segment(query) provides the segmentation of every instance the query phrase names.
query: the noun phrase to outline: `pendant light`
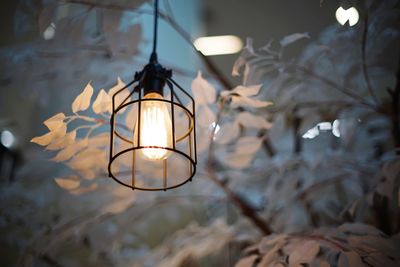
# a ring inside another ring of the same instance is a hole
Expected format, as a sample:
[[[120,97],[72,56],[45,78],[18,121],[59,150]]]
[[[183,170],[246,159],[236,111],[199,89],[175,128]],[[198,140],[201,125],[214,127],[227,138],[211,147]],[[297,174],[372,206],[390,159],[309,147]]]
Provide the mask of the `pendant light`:
[[[172,71],[164,68],[158,62],[156,50],[157,44],[158,0],[154,0],[154,29],[153,50],[151,54],[149,63],[140,72],[136,72],[133,80],[112,95],[112,103],[109,163],[108,168],[109,176],[122,185],[135,189],[150,191],[166,190],[178,187],[190,181],[195,174],[197,160],[196,151],[195,106],[193,98],[177,83],[172,78]]]

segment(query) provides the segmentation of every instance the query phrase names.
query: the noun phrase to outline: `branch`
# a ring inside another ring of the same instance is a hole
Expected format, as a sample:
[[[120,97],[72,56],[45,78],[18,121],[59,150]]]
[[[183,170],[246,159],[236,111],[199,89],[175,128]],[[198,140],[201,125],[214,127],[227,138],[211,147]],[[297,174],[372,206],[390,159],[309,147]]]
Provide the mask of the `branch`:
[[[391,94],[392,100],[392,112],[391,116],[392,120],[392,132],[396,148],[400,148],[400,54],[398,57],[398,64],[396,76],[396,84],[394,89],[388,89],[390,96]]]
[[[298,201],[296,200],[304,201],[307,197],[308,195],[312,193],[328,186],[342,182],[342,181],[347,179],[350,178],[347,174],[345,175],[341,175],[330,178],[314,184],[305,189],[296,195],[292,200],[293,201]]]
[[[310,204],[307,200],[307,199],[309,195],[327,187],[340,183],[345,180],[350,179],[351,179],[351,177],[344,175],[338,175],[319,182],[311,185],[303,190],[299,192],[288,201],[285,205],[278,208],[270,212],[273,213],[267,218],[270,220],[274,220],[275,216],[279,213],[284,212],[286,207],[288,207],[292,204],[298,201],[302,203],[307,211],[309,212],[310,220],[313,224],[314,217],[313,219],[313,214],[312,208]]]
[[[368,13],[366,13],[365,16],[364,23],[364,27],[361,44],[362,67],[362,69],[365,81],[367,85],[367,88],[370,94],[374,101],[375,105],[379,105],[379,101],[376,95],[375,94],[371,84],[367,69],[366,60],[366,48],[368,33]]]
[[[124,11],[126,10],[139,9],[134,7],[119,5],[113,4],[101,3],[97,1],[83,0],[61,0],[60,3],[66,3],[77,4],[86,5],[92,7],[99,7],[108,9],[112,9]]]
[[[47,254],[43,254],[45,255],[41,255],[40,258],[41,259],[49,265],[55,267],[62,267],[64,266],[59,263],[49,255]]]
[[[274,157],[276,154],[277,153],[275,149],[272,145],[265,129],[263,129],[258,131],[257,136],[258,137],[262,139],[262,146],[266,153],[269,157]]]
[[[321,82],[346,95],[355,100],[361,105],[369,108],[375,110],[373,111],[379,112],[379,111],[375,105],[373,105],[360,96],[354,93],[349,89],[341,86],[333,81],[330,80],[324,77],[317,74],[309,69],[308,69],[303,66],[298,65],[294,65],[292,64],[291,66],[309,76]]]
[[[230,201],[238,207],[244,216],[246,216],[263,234],[264,235],[268,235],[272,233],[270,226],[262,219],[258,215],[254,209],[243,199],[228,187],[226,183],[219,178],[215,172],[214,167],[215,160],[214,157],[214,140],[213,136],[215,135],[216,127],[219,123],[221,118],[222,112],[226,102],[222,99],[218,110],[216,122],[210,137],[210,141],[208,154],[207,165],[207,171],[209,179],[211,180],[225,192]]]

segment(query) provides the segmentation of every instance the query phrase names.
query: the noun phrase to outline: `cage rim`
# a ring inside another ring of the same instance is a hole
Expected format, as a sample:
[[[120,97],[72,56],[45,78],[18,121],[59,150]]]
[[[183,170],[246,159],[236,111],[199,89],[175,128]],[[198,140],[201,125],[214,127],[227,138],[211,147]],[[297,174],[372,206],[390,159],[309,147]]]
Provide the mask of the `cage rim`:
[[[149,146],[142,146],[138,147],[131,147],[127,149],[123,150],[112,156],[110,161],[108,165],[108,168],[109,176],[114,180],[120,184],[127,187],[133,189],[131,190],[153,191],[165,191],[179,187],[187,183],[192,181],[192,179],[196,172],[196,165],[197,165],[196,161],[192,159],[192,158],[181,151],[171,148],[167,147]],[[185,157],[189,161],[192,166],[192,171],[189,177],[187,178],[182,182],[178,184],[172,186],[164,187],[153,187],[155,188],[147,187],[143,187],[133,186],[122,181],[116,177],[114,175],[111,169],[112,164],[116,159],[122,155],[131,151],[133,151],[141,149],[145,149],[146,148],[157,148],[169,150],[173,152],[175,152]]]

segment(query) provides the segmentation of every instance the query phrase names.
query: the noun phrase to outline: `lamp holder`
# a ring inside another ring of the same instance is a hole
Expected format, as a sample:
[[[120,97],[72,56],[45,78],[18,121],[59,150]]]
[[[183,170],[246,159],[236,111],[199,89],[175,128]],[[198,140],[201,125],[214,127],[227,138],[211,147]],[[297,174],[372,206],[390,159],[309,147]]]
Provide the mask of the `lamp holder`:
[[[121,185],[137,190],[154,191],[166,190],[178,187],[190,181],[195,174],[197,162],[196,143],[195,104],[193,97],[184,90],[179,84],[172,79],[172,71],[163,67],[158,61],[156,52],[157,40],[158,0],[154,0],[154,29],[153,50],[150,57],[149,63],[140,71],[135,73],[134,80],[130,82],[113,94],[112,99],[112,109],[110,121],[110,148],[108,168],[109,176]],[[147,145],[141,144],[140,138],[141,134],[140,130],[142,125],[141,116],[142,111],[141,107],[142,103],[150,99],[144,99],[141,97],[153,92],[163,95],[164,89],[170,92],[168,99],[161,99],[157,98],[149,100],[164,104],[171,115],[171,124],[172,146],[167,147],[155,145]],[[187,164],[186,168],[182,169],[184,172],[175,172],[171,175],[168,170],[170,169],[170,159],[163,159],[162,166],[162,180],[158,179],[150,179],[147,184],[141,173],[141,170],[137,168],[138,160],[135,155],[138,151],[149,148],[154,149],[164,149],[174,154],[175,161],[179,159]],[[129,127],[123,127],[116,123],[117,119],[127,107],[137,111],[135,125],[137,125],[137,143],[131,139],[135,134],[135,129],[131,132]],[[183,125],[183,131],[178,132],[175,128],[176,123],[175,118],[175,112],[180,112],[188,122],[187,126]],[[116,165],[118,169],[125,164],[126,157],[131,157],[132,166],[127,166],[128,172],[120,172],[114,169]],[[117,105],[117,95],[123,92],[130,94],[122,102]],[[121,131],[124,129],[132,133],[129,135]],[[181,99],[186,100],[186,102],[181,101]],[[167,177],[172,176],[172,180]]]
[[[135,74],[135,80],[141,80],[143,85],[144,95],[154,92],[159,94],[163,97],[163,89],[168,79],[172,78],[172,70],[165,68],[155,60],[155,61],[150,60],[150,62],[144,67],[142,71]],[[156,53],[152,53],[152,55]]]

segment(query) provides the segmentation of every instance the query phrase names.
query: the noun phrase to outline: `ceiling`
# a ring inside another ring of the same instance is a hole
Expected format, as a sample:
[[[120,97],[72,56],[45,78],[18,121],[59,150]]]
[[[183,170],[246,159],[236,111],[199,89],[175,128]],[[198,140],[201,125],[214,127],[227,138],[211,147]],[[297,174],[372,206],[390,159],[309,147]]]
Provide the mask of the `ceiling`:
[[[239,36],[245,42],[247,37],[253,38],[255,48],[263,46],[271,39],[276,40],[293,33],[299,33],[308,32],[311,37],[311,41],[317,39],[320,32],[325,28],[333,23],[337,23],[334,15],[336,10],[339,5],[339,1],[333,0],[319,1],[321,0],[282,0],[278,1],[270,0],[234,0],[226,1],[202,0],[202,6],[201,21],[203,21],[203,34],[209,36],[230,34]],[[232,66],[238,55],[226,55],[212,56],[212,59],[223,72],[229,77],[231,73]],[[296,53],[296,45],[291,52]],[[297,46],[298,50],[302,46]]]

